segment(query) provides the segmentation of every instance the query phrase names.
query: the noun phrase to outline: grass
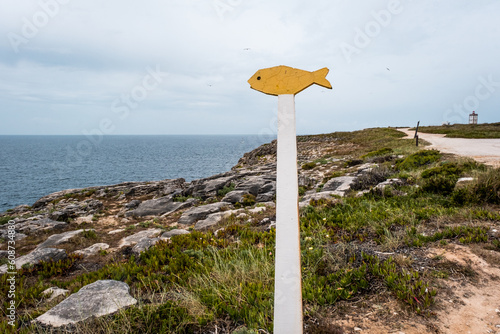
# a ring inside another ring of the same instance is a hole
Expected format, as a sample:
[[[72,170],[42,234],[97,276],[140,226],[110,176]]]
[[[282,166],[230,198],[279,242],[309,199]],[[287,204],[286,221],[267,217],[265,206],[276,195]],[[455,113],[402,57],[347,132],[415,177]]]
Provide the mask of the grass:
[[[429,126],[419,127],[419,132],[427,133],[446,134],[446,137],[457,138],[500,138],[500,123],[485,123],[481,124],[474,125],[464,124],[458,124],[439,126]]]
[[[6,216],[2,216],[4,217],[0,217],[0,225],[4,225],[8,223],[11,220],[15,218],[16,217]]]

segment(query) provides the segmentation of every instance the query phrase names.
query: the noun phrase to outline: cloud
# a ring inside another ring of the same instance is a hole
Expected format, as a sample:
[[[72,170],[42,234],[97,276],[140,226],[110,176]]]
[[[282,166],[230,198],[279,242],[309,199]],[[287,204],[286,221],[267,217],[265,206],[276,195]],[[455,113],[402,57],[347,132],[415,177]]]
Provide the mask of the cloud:
[[[4,0],[0,17],[0,98],[4,105],[0,112],[0,134],[80,134],[85,130],[97,126],[102,119],[112,119],[115,125],[114,134],[231,133],[257,133],[263,129],[269,129],[276,110],[277,99],[251,90],[246,81],[258,69],[283,64],[311,71],[327,66],[331,71],[328,78],[333,83],[333,91],[312,87],[297,96],[298,133],[314,133],[357,129],[371,126],[410,125],[419,120],[424,124],[440,124],[450,115],[448,111],[472,94],[481,77],[500,81],[497,63],[500,49],[496,14],[500,9],[500,3],[492,0],[469,1],[463,0],[418,1],[404,0],[380,0],[363,3],[319,0],[311,3],[295,0],[290,1],[198,0],[173,1],[146,0],[139,4],[126,1],[43,0],[36,2]],[[157,68],[166,73],[163,81],[122,118],[113,108],[114,101],[139,90],[149,68]],[[500,101],[500,89],[496,89],[488,99],[480,101],[478,110],[481,122],[498,122],[496,108]],[[348,44],[356,48],[349,60],[341,46]],[[19,36],[17,47],[13,47],[12,36]],[[464,117],[453,117],[454,121],[467,121]]]

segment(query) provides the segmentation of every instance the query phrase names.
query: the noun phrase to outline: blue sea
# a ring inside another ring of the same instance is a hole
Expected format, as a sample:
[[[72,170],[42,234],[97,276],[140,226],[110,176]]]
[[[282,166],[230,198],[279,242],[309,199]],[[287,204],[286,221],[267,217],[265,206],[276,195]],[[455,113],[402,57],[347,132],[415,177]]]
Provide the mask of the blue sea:
[[[152,135],[150,136],[106,136],[96,137],[74,136],[0,136],[0,213],[21,204],[32,205],[37,199],[56,191],[73,188],[81,188],[99,185],[108,185],[131,181],[148,181],[178,178],[183,178],[189,181],[228,171],[235,165],[243,154],[276,138],[266,136],[248,135]]]

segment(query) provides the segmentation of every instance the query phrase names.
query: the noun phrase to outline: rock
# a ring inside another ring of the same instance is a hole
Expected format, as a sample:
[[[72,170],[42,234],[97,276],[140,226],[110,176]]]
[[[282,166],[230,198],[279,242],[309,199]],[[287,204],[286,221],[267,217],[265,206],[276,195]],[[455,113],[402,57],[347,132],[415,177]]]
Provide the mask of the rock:
[[[147,250],[152,246],[156,244],[156,243],[162,239],[159,238],[142,238],[132,249],[132,253],[138,256],[141,253]]]
[[[113,235],[111,234],[115,234],[125,231],[125,229],[121,228],[123,229],[119,229],[113,230],[108,232],[108,234]]]
[[[69,217],[67,214],[67,213],[60,211],[55,211],[51,213],[50,212],[49,218],[56,221],[67,221]]]
[[[257,207],[247,210],[251,213],[255,213],[253,214],[259,213],[264,211],[268,208],[260,206],[262,207]]]
[[[204,205],[192,208],[188,210],[182,214],[178,221],[179,224],[190,225],[198,220],[205,219],[209,214],[217,212],[221,210],[221,208],[230,206],[232,203],[224,202],[219,202],[211,204]]]
[[[75,251],[74,253],[77,254],[82,255],[85,257],[86,257],[97,254],[100,250],[105,250],[109,248],[109,245],[105,243],[97,243],[95,244],[90,246],[84,249]]]
[[[339,191],[323,191],[321,192],[305,195],[299,203],[299,208],[302,208],[308,206],[311,200],[317,200],[324,199],[334,201],[338,201],[338,199],[331,196],[341,196],[341,197],[345,196],[345,192]]]
[[[77,323],[93,316],[98,317],[113,313],[125,307],[136,304],[137,300],[130,296],[129,291],[129,286],[123,282],[111,280],[100,280],[83,287],[76,293],[71,295],[59,304],[34,320],[37,322],[48,326],[59,327],[65,325]]]
[[[179,235],[190,234],[190,232],[186,230],[180,229],[175,229],[168,231],[162,234],[161,237],[162,238],[170,238],[176,235]]]
[[[331,179],[325,183],[324,187],[322,189],[323,192],[328,191],[332,191],[347,192],[350,188],[356,177],[350,176],[339,176],[341,177],[336,177]]]
[[[77,217],[74,221],[74,223],[78,224],[87,223],[92,223],[93,215],[87,215],[89,216]]]
[[[0,250],[0,259],[3,259],[8,257],[8,255],[9,255],[7,250]]]
[[[138,207],[141,202],[140,200],[133,200],[123,206],[128,209],[133,209]]]
[[[403,184],[402,180],[395,178],[393,179],[387,179],[386,181],[382,182],[375,186],[376,189],[384,189],[386,186],[401,185]]]
[[[197,180],[193,182],[193,187],[191,193],[194,196],[205,198],[212,196],[216,196],[218,191],[231,184],[232,181],[236,179],[237,175],[232,172],[216,175],[212,177],[203,179]]]
[[[171,196],[167,196],[158,199],[154,199],[145,201],[139,204],[137,208],[133,210],[126,213],[125,216],[137,216],[135,217],[166,215],[176,211],[182,209],[195,205],[198,200],[191,198],[183,202],[176,202],[172,200]]]
[[[204,230],[208,228],[217,224],[225,218],[232,216],[230,215],[235,215],[244,211],[241,209],[239,210],[230,210],[221,212],[213,213],[209,215],[203,220],[199,220],[195,225],[194,229],[197,230]]]
[[[71,231],[59,234],[56,234],[52,235],[48,238],[42,243],[37,246],[36,249],[48,248],[65,242],[69,240],[73,237],[85,231],[95,231],[94,229],[84,230],[85,229],[81,229],[79,230]]]
[[[474,178],[472,177],[461,177],[463,178],[459,178],[457,181],[457,183],[468,182],[474,181]]]
[[[228,202],[233,204],[239,202],[237,203],[242,203],[245,195],[249,195],[249,192],[245,190],[234,190],[226,194],[222,200],[224,202]]]
[[[259,194],[261,187],[262,189],[267,182],[262,176],[253,176],[251,177],[250,177],[245,181],[241,183],[236,186],[235,191],[243,191],[247,193],[249,193],[255,196]]]
[[[120,248],[133,245],[138,243],[142,240],[148,238],[153,238],[160,234],[163,231],[160,229],[149,229],[147,230],[141,231],[139,232],[124,238],[119,242],[118,248]]]
[[[70,292],[69,291],[69,290],[62,289],[57,287],[52,287],[43,291],[42,294],[43,295],[50,298],[47,299],[48,303],[49,302],[58,297],[58,296],[65,295]]]
[[[64,249],[46,248],[41,249],[36,249],[28,254],[27,254],[16,259],[16,269],[21,269],[23,265],[28,264],[34,265],[39,263],[41,260],[46,262],[51,261],[57,261],[66,259],[67,257],[66,251]],[[14,269],[12,268],[8,268],[7,265],[2,265],[0,268],[0,274],[6,273],[8,270],[6,269]]]

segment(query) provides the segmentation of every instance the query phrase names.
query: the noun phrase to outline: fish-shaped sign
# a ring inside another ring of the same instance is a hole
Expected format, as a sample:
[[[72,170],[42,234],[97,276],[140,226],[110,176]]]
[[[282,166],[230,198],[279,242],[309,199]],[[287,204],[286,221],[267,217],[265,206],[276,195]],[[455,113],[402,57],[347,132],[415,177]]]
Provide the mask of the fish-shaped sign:
[[[332,88],[331,83],[325,78],[329,71],[326,67],[313,72],[306,71],[282,65],[280,66],[258,70],[248,81],[252,89],[271,95],[296,94],[314,84],[330,89]]]

